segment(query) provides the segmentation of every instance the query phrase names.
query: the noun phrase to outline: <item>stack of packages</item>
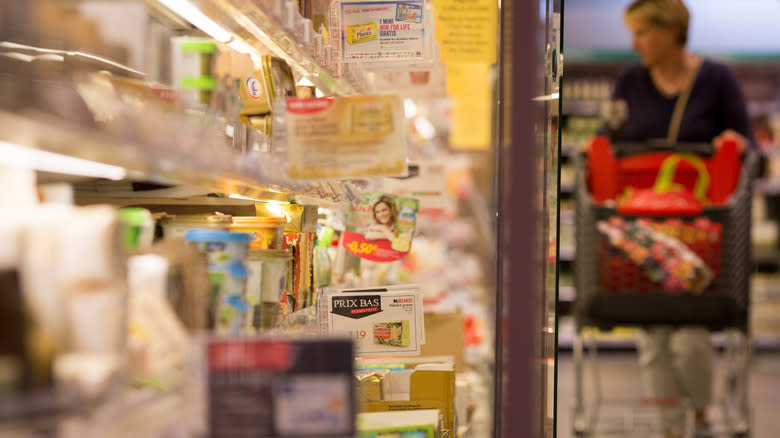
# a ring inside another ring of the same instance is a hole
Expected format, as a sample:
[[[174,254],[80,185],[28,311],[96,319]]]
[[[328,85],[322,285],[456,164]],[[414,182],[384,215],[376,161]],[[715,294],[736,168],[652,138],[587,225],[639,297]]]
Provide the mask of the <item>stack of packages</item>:
[[[688,292],[699,294],[704,292],[716,278],[716,273],[709,266],[719,267],[721,225],[704,218],[699,218],[690,223],[675,219],[657,222],[646,219],[627,221],[619,217],[613,217],[606,221],[600,221],[596,228],[607,238],[609,246],[617,250],[621,260],[629,259],[635,266],[639,267],[649,280],[659,284],[666,292],[674,294]],[[605,288],[617,292],[623,289],[608,276],[602,276]],[[614,264],[616,257],[600,257],[602,264]]]

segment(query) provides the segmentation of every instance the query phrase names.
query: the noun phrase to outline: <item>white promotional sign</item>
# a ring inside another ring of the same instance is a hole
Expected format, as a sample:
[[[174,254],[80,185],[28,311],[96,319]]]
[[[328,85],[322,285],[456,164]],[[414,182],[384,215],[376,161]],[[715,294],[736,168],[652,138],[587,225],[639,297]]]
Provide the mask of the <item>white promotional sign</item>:
[[[353,339],[357,357],[419,356],[421,345],[425,343],[425,339],[422,298],[419,288],[415,286],[347,290],[339,293],[328,295],[328,326],[330,334],[348,335]]]

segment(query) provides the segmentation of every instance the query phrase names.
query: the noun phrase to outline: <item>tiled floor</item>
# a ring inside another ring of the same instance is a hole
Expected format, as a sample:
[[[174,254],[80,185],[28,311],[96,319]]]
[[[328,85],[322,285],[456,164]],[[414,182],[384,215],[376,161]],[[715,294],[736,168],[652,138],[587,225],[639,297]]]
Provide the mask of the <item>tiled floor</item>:
[[[750,373],[749,395],[753,412],[752,438],[780,438],[780,353],[756,353],[753,358]],[[643,395],[635,353],[603,353],[599,355],[602,377],[602,389],[605,399],[637,399]],[[562,352],[559,357],[558,392],[558,438],[572,438],[572,406],[575,394],[574,385],[574,364],[570,353]],[[717,372],[723,371],[723,358],[719,357]],[[721,393],[721,388],[716,387],[716,395]],[[628,438],[636,434],[626,434]]]

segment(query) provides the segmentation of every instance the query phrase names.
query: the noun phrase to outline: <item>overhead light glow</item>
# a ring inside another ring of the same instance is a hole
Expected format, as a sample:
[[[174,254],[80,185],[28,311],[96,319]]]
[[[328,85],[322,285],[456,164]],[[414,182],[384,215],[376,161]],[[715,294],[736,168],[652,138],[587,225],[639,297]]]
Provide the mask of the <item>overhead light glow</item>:
[[[158,2],[179,15],[186,20],[206,33],[219,42],[224,43],[228,43],[232,38],[231,34],[212,20],[202,12],[188,0],[158,0]]]
[[[231,194],[230,193],[229,198],[236,199],[248,200],[257,202],[261,202],[260,200],[253,198],[252,198],[237,194]]]
[[[127,171],[121,167],[40,150],[16,144],[0,141],[0,156],[2,156],[2,165],[6,166],[32,169],[40,171],[80,176],[121,180],[126,177]]]
[[[409,99],[405,99],[403,100],[404,110],[405,116],[408,118],[413,118],[417,116],[418,112],[417,107],[413,100]]]
[[[423,117],[419,117],[414,120],[415,127],[417,131],[421,136],[427,140],[430,140],[434,138],[436,133],[436,129],[429,120]]]
[[[234,39],[227,44],[227,45],[233,49],[240,53],[249,54],[253,61],[258,62],[262,58],[259,52],[254,48],[248,44],[244,41],[239,39]]]

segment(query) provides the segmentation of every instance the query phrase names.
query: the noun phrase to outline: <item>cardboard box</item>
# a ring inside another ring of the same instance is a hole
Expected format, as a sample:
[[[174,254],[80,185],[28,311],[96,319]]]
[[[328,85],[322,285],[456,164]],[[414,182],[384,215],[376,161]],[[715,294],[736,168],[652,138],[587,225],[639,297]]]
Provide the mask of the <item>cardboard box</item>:
[[[380,412],[418,410],[438,409],[442,416],[442,437],[454,437],[457,426],[454,407],[455,387],[455,373],[452,365],[440,364],[424,364],[417,366],[414,370],[392,371],[387,375],[387,391],[384,401],[368,401],[361,405],[361,412]]]
[[[426,312],[424,316],[424,321],[426,336],[426,342],[421,349],[421,356],[425,357],[442,356],[450,356],[454,358],[455,364],[455,371],[459,373],[464,371],[464,351],[465,347],[464,326],[464,318],[460,311],[455,312],[441,313],[434,313]]]

